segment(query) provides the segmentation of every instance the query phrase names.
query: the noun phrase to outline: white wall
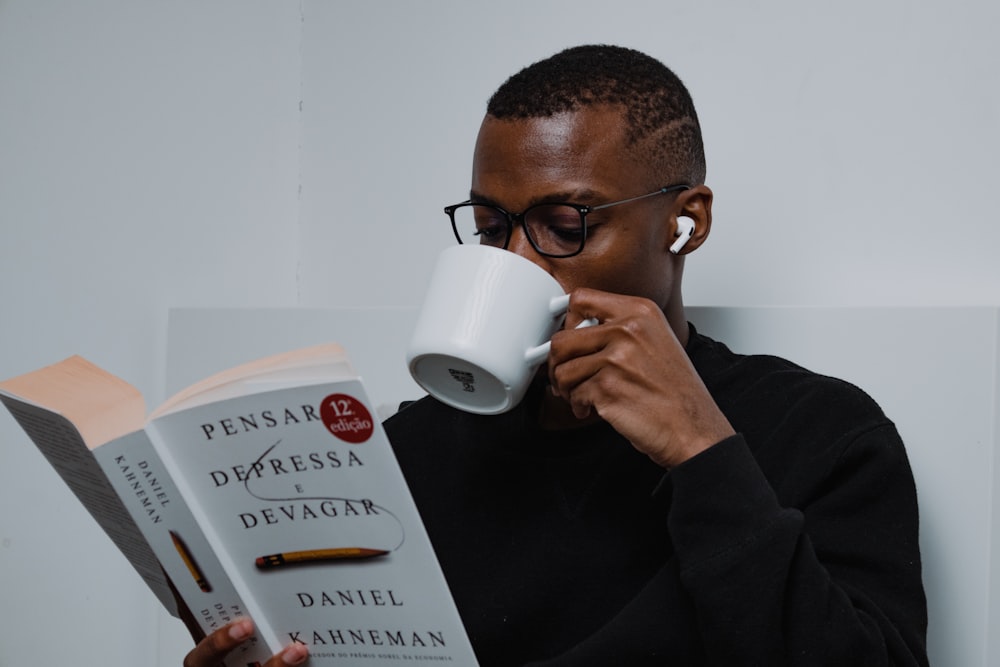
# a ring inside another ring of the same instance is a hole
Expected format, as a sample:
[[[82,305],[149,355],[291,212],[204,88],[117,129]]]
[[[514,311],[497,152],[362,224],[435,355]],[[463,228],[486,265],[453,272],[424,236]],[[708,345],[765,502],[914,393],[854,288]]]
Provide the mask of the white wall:
[[[702,118],[716,203],[713,237],[688,263],[687,302],[693,305],[997,305],[1000,301],[1000,226],[990,193],[1000,179],[999,6],[986,0],[807,3],[793,1],[688,3],[641,0],[627,2],[360,2],[237,0],[159,2],[152,0],[0,0],[0,378],[17,374],[76,352],[135,382],[154,401],[163,397],[167,308],[208,306],[411,306],[419,300],[434,252],[452,242],[441,206],[465,198],[474,134],[489,92],[519,67],[568,45],[599,40],[644,49],[674,67],[689,85]],[[9,418],[0,414],[0,665],[96,662],[113,665],[178,664],[183,641]],[[52,628],[36,635],[43,618]]]
[[[688,303],[773,305],[994,304],[1000,297],[1000,227],[993,199],[1000,151],[999,4],[981,0],[798,2],[522,2],[494,3],[439,0],[415,3],[309,3],[304,32],[303,256],[302,297],[306,304],[352,306],[372,301],[406,305],[419,297],[423,281],[392,278],[363,290],[338,288],[370,264],[372,252],[412,276],[427,276],[429,254],[453,241],[440,207],[467,198],[472,143],[488,96],[502,80],[522,66],[574,43],[608,41],[644,49],[675,68],[691,89],[702,121],[708,155],[709,183],[717,194],[711,243],[688,263]]]
[[[196,2],[0,0],[0,364],[0,377],[8,377],[78,352],[130,380],[156,401],[163,398],[167,306],[285,304],[297,302],[297,216],[300,42],[301,22],[298,7],[267,1]],[[0,422],[0,665],[157,664],[160,612],[136,576],[5,413]]]

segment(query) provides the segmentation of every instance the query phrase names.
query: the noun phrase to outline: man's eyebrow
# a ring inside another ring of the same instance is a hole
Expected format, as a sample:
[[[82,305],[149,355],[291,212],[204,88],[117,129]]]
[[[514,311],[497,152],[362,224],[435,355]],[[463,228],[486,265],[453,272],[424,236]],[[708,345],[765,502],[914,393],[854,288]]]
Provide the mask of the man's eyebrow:
[[[495,200],[491,198],[476,192],[473,189],[469,194],[469,201],[475,203],[495,206],[500,207],[499,203]]]
[[[584,204],[592,204],[603,201],[604,197],[594,190],[586,188],[549,193],[529,200],[529,206],[534,206],[540,204],[561,203]],[[509,210],[497,200],[471,189],[469,196],[469,201],[479,204],[491,205],[505,210]]]

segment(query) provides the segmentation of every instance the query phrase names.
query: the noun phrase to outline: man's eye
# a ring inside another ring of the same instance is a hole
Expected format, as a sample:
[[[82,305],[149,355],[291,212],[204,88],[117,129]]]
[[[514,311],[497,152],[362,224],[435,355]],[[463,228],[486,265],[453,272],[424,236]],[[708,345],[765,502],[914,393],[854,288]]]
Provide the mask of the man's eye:
[[[559,226],[557,225],[548,227],[548,235],[564,240],[575,242],[579,241],[582,235],[582,229],[578,223],[574,227]]]
[[[506,231],[505,227],[494,225],[477,226],[474,235],[479,237],[484,241],[490,240],[505,235]]]
[[[529,226],[535,238],[542,241],[578,243],[584,233],[578,211],[570,207],[560,206],[551,206],[534,209],[529,219]]]
[[[473,236],[477,239],[480,244],[502,246],[506,240],[507,230],[507,225],[506,220],[499,219],[493,216],[489,217],[482,216],[477,218],[473,227]]]

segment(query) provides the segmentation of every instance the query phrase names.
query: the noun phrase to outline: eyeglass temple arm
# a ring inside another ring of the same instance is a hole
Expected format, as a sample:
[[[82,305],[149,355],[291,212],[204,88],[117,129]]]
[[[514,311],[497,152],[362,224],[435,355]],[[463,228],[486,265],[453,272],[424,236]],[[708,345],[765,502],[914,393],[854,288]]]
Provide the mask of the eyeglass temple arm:
[[[691,186],[684,184],[679,185],[665,186],[654,192],[606,204],[590,207],[590,210],[594,211],[606,208],[636,201],[651,197],[662,195],[670,192],[679,191],[690,189]]]

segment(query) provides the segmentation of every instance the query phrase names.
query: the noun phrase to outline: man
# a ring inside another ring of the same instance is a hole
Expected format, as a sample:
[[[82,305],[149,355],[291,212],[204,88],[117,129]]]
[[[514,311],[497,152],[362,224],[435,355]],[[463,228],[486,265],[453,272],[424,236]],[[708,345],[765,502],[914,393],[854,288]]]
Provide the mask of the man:
[[[739,356],[695,331],[685,316],[680,285],[685,257],[703,244],[712,226],[712,192],[705,184],[705,162],[696,111],[682,82],[662,64],[640,53],[611,46],[573,48],[522,70],[492,97],[475,146],[470,201],[449,210],[461,242],[490,242],[527,257],[553,275],[572,297],[564,329],[553,338],[547,367],[520,406],[504,416],[465,414],[428,398],[407,407],[385,423],[481,663],[489,665],[925,665],[926,606],[921,581],[915,489],[903,446],[891,421],[858,389],[775,358]],[[239,640],[223,629],[202,642],[189,657],[191,666],[209,664]],[[298,664],[305,652],[293,646],[267,664]],[[588,317],[600,324],[575,330]]]

